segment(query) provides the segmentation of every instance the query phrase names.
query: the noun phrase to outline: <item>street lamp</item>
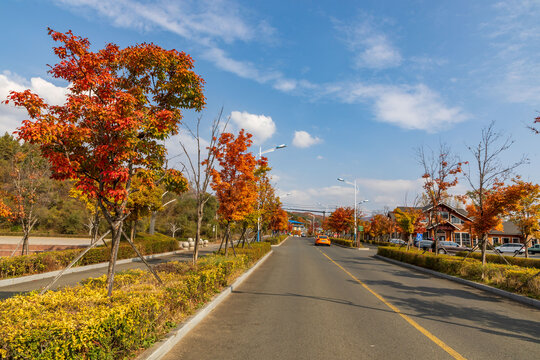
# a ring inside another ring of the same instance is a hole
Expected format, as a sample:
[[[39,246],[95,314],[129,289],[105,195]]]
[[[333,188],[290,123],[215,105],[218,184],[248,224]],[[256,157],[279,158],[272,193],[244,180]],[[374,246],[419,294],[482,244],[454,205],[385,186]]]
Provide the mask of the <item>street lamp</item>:
[[[259,150],[258,160],[259,159],[261,159],[262,155],[268,153],[272,152],[279,149],[285,148],[288,145],[284,144],[280,144],[272,148],[262,151],[262,147],[260,145]],[[257,242],[260,242],[260,216],[259,212],[260,208],[260,199],[258,199],[257,208],[258,212],[257,225]]]
[[[269,153],[274,151],[280,149],[287,147],[287,145],[285,144],[281,144],[269,149],[262,151],[262,147],[259,147],[259,153],[258,157],[259,159],[261,158],[263,154]]]
[[[345,180],[346,179],[341,178],[337,178],[338,181],[354,186],[354,242],[356,246],[358,246],[357,239],[357,191],[357,187],[356,178],[353,183]],[[359,203],[367,202],[369,200],[363,200]]]

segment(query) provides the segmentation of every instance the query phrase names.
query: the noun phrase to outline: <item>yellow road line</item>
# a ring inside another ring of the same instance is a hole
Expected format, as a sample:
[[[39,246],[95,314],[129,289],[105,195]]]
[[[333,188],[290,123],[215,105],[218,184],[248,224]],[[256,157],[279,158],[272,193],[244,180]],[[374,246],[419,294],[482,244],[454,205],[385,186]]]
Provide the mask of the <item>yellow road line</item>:
[[[335,261],[322,251],[319,249],[317,249],[327,258],[372,294],[396,313],[398,314],[410,324],[428,338],[440,347],[449,354],[455,359],[466,360],[465,358],[430,332],[408,316],[402,313],[397,307],[390,303],[386,300],[380,295],[374,291],[348,271]]]

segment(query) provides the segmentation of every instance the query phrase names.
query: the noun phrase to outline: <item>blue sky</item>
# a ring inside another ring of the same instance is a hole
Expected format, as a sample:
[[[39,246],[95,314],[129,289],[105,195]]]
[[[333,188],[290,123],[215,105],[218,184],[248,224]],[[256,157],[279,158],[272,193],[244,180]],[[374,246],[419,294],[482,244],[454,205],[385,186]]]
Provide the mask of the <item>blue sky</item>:
[[[26,0],[4,0],[0,3],[1,21],[0,97],[5,98],[9,90],[32,89],[51,102],[62,102],[66,84],[48,76],[46,65],[56,62],[51,50],[53,44],[46,32],[47,27],[88,37],[96,50],[110,41],[124,46],[142,42],[153,42],[163,47],[186,51],[195,59],[195,70],[206,80],[205,93],[209,104],[202,115],[209,123],[222,106],[235,129],[243,127],[255,134],[257,145],[265,149],[284,142],[289,146],[269,155],[279,194],[292,193],[282,199],[286,204],[314,207],[318,203],[326,205],[353,205],[353,190],[337,182],[335,178],[358,179],[359,197],[371,200],[363,207],[369,212],[413,201],[420,188],[422,171],[414,156],[416,146],[437,147],[440,140],[448,143],[463,160],[472,160],[466,147],[479,141],[481,128],[496,120],[496,128],[517,141],[501,160],[506,164],[526,153],[531,161],[517,170],[527,180],[540,182],[539,137],[527,129],[540,110],[540,1],[366,1],[262,1]],[[0,109],[0,131],[12,131],[25,116],[21,111],[2,105]],[[169,154],[177,155],[182,136],[169,140]],[[193,121],[198,114],[186,111],[186,122]],[[467,188],[463,180],[455,192],[464,192]]]

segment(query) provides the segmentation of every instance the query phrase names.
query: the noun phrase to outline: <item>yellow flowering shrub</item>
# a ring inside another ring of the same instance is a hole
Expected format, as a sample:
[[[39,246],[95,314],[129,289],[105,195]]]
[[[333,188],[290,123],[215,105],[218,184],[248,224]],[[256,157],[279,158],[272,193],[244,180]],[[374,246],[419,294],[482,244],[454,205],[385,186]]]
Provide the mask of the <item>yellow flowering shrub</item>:
[[[228,284],[239,274],[270,250],[270,243],[253,244],[251,249],[239,249],[237,257],[216,255],[202,258],[196,266],[175,262],[158,265],[157,269],[164,283],[160,286],[149,272],[141,270],[131,270],[118,274],[115,278],[115,286],[112,297],[106,297],[105,276],[89,279],[80,285],[46,293],[42,295],[34,292],[0,301],[0,359],[120,359],[133,357],[140,350],[149,347],[179,322]]]

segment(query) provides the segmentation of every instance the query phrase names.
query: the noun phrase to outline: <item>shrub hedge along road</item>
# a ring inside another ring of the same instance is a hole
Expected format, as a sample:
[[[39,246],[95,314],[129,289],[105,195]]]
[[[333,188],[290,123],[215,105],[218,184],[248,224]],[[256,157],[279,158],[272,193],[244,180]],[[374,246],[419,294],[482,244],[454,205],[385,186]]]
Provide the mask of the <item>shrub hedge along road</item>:
[[[404,248],[390,247],[379,247],[377,254],[382,256],[429,269],[496,287],[508,291],[524,295],[533,298],[540,299],[540,276],[535,276],[539,270],[535,268],[530,268],[511,265],[507,265],[488,263],[483,267],[480,260],[469,258],[463,261],[462,257],[441,254],[437,255],[412,249],[408,251]],[[484,272],[484,279],[480,278]]]
[[[173,262],[161,264],[156,267],[164,283],[161,287],[149,272],[141,270],[132,270],[118,274],[115,278],[113,297],[107,298],[106,276],[86,280],[83,284],[58,291],[50,291],[41,296],[36,292],[16,296],[0,302],[0,359],[119,359],[132,358],[143,349],[150,346],[239,275],[270,250],[270,243],[255,243],[249,248],[237,250],[237,257],[214,255],[201,258],[196,266],[187,263]]]
[[[527,267],[540,269],[540,259],[523,258],[508,256],[503,256],[510,264],[519,266],[523,267]],[[486,254],[486,258],[487,262],[501,264],[507,264],[499,255],[495,254]],[[481,253],[473,253],[468,256],[476,259],[481,259]],[[458,256],[465,257],[469,252],[459,252],[455,254]]]
[[[0,279],[16,277],[41,273],[63,269],[83,250],[81,249],[72,249],[68,250],[63,250],[11,257],[0,257]],[[150,235],[146,234],[141,234],[136,237],[135,243],[141,253],[145,255],[174,251],[179,249],[179,244],[177,240],[161,234]],[[79,260],[75,266],[81,266],[100,263],[109,261],[110,253],[110,248],[104,246],[100,246],[89,250],[81,260]],[[128,243],[123,243],[119,245],[118,259],[126,259],[138,256]]]

